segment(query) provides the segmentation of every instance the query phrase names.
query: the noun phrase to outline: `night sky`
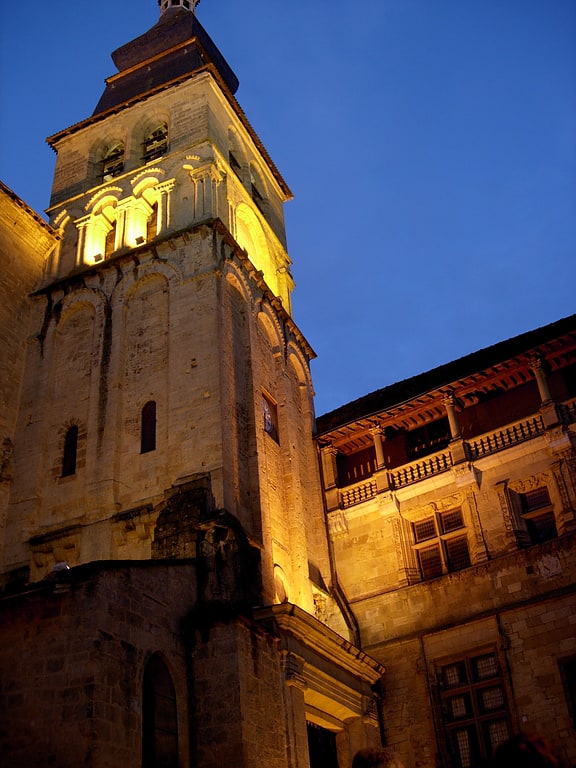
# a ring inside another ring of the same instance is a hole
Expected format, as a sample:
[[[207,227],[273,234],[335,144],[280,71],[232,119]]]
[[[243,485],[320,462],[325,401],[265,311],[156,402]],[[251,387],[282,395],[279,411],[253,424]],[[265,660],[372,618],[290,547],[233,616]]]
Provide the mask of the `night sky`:
[[[318,415],[369,392],[575,312],[576,259],[576,0],[372,0],[360,1],[201,0],[197,15],[240,79],[237,99],[296,197],[284,209],[295,282],[294,318],[319,357],[312,363]],[[38,212],[47,207],[55,158],[44,138],[90,116],[114,67],[109,53],[153,26],[160,14],[155,0],[102,0],[90,3],[36,2],[2,3],[0,10],[0,178]]]

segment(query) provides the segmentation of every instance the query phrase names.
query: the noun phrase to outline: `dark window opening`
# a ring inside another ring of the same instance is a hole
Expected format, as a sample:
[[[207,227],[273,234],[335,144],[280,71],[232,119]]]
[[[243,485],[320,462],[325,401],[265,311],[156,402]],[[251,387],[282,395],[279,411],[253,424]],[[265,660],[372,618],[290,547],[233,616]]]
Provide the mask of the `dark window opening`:
[[[156,401],[149,401],[143,407],[141,415],[141,454],[156,450]]]
[[[450,431],[447,417],[438,420],[419,428],[412,430],[407,433],[407,443],[408,457],[411,459],[430,454],[444,449],[450,443]]]
[[[122,143],[118,143],[109,149],[102,162],[102,181],[106,182],[122,174],[124,167],[124,146]]]
[[[143,685],[143,693],[142,764],[143,768],[178,768],[178,740],[176,695],[171,676],[162,660],[157,656],[153,656],[148,663],[145,670]]]
[[[573,725],[576,727],[576,657],[565,660],[559,662],[567,702]]]
[[[308,743],[310,768],[338,768],[338,764],[336,742],[336,734],[328,730],[314,724],[307,722]]]
[[[64,441],[64,446],[62,464],[62,477],[70,476],[76,473],[78,441],[78,426],[74,425],[67,430]]]
[[[470,559],[467,538],[467,536],[445,540],[445,545],[448,569],[450,572],[461,570],[470,566]]]
[[[231,167],[238,176],[240,176],[241,172],[241,166],[238,160],[231,150],[229,153],[229,159],[230,165]]]
[[[349,455],[338,453],[337,458],[338,486],[342,487],[365,480],[371,477],[376,470],[376,457],[374,445]]]
[[[168,129],[166,124],[164,124],[147,135],[143,143],[143,159],[145,163],[152,161],[166,154],[168,150]]]
[[[531,544],[541,543],[558,537],[555,518],[551,500],[548,491],[546,487],[541,487],[523,494],[519,494],[520,498],[521,513],[526,525]]]
[[[443,571],[442,566],[442,560],[438,544],[433,546],[418,550],[419,564],[423,580],[429,580],[441,576]]]
[[[251,195],[253,200],[257,207],[261,212],[263,214],[265,214],[264,205],[264,198],[254,183],[251,183]]]

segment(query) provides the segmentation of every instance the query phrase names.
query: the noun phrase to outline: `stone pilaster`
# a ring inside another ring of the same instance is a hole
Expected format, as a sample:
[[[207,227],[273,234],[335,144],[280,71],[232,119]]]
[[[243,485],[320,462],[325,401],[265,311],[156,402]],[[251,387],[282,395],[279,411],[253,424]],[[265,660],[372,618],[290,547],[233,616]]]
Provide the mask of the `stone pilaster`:
[[[287,764],[296,768],[309,768],[309,763],[305,700],[304,695],[307,685],[304,675],[304,659],[293,652],[287,651],[282,651],[281,663],[285,681],[286,711],[287,718],[288,758]]]

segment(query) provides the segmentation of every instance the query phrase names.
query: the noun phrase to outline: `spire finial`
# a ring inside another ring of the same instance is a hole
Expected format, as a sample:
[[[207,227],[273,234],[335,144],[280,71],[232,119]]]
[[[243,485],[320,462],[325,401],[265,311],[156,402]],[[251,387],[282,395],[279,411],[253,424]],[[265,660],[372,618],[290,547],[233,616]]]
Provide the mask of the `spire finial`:
[[[200,1],[201,0],[157,0],[160,7],[161,15],[171,8],[183,8],[190,11],[195,15],[196,8]]]

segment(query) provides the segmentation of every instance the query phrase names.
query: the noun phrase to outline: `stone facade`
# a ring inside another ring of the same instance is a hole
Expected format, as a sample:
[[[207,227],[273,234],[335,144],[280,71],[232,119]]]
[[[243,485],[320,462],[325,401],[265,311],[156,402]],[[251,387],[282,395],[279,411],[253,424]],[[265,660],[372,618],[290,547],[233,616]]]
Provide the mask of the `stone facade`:
[[[308,726],[346,763],[357,748],[379,741],[378,687],[385,670],[356,646],[353,621],[334,589],[313,433],[314,419],[309,363],[314,354],[289,314],[292,286],[281,207],[291,194],[231,93],[236,79],[190,9],[169,7],[153,30],[113,54],[121,72],[110,78],[94,116],[48,139],[58,154],[49,214],[38,249],[31,237],[8,245],[7,282],[18,254],[23,267],[14,297],[24,312],[16,363],[9,371],[14,454],[6,481],[6,513],[0,655],[0,708],[9,712],[0,732],[1,749],[13,766],[164,766],[308,766]],[[2,314],[2,340],[11,349],[10,320]],[[40,226],[30,210],[21,217],[31,233]]]
[[[473,765],[507,734],[520,729],[549,735],[569,765],[576,759],[574,706],[576,645],[574,601],[576,528],[576,485],[574,440],[576,433],[576,319],[571,317],[373,394],[318,419],[318,441],[322,447],[326,502],[337,575],[359,624],[362,647],[387,668],[384,716],[388,738],[410,765]],[[485,679],[474,679],[473,666],[489,659],[494,666]],[[467,680],[456,680],[461,669]]]
[[[195,3],[162,4],[159,24],[112,55],[117,66],[92,117],[48,139],[58,155],[47,225],[5,188],[0,189],[1,257],[0,512],[2,527],[0,621],[0,750],[14,768],[86,766],[94,768],[211,768],[231,764],[246,768],[348,768],[357,749],[387,741],[408,767],[473,768],[510,732],[523,728],[548,733],[567,760],[575,762],[576,645],[574,604],[576,524],[576,319],[572,317],[365,397],[315,421],[309,364],[314,353],[291,317],[291,280],[282,208],[291,193],[233,96],[238,81],[194,15]]]
[[[0,182],[0,261],[2,266],[0,272],[0,367],[0,560],[2,560],[10,487],[14,472],[13,456],[14,452],[14,436],[17,420],[19,399],[24,373],[32,307],[29,296],[41,280],[47,260],[57,245],[58,237],[49,225],[27,206],[8,188]]]

